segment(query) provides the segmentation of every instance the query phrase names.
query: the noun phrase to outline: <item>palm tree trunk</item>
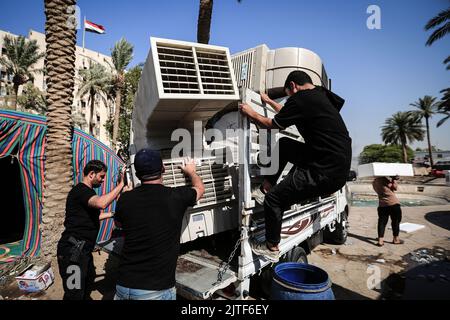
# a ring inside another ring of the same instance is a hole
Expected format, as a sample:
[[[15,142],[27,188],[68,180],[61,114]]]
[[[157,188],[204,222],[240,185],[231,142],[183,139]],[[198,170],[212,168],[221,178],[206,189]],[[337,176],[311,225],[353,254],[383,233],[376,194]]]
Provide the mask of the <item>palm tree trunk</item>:
[[[408,163],[408,158],[406,145],[407,144],[403,143],[402,144],[403,157],[404,163]]]
[[[429,122],[429,118],[425,118],[426,122],[427,137],[428,143],[428,150],[430,162],[431,167],[432,166],[434,165],[432,157],[431,140],[430,135]]]
[[[197,32],[197,41],[200,43],[208,44],[210,37],[210,32],[211,18],[213,7],[213,0],[200,0],[200,4],[198,21]]]
[[[17,107],[18,92],[19,88],[19,84],[15,82],[14,82],[13,86],[14,96],[14,110],[18,110]]]
[[[43,257],[56,257],[56,246],[62,232],[65,213],[65,200],[72,186],[71,115],[71,109],[73,98],[75,67],[76,26],[70,26],[68,10],[69,6],[76,5],[76,0],[45,0],[46,29],[46,48],[45,67],[47,71],[47,101],[48,105],[47,118],[47,138],[45,154],[46,158],[45,171],[45,184],[43,213],[41,227],[42,237],[41,248]]]
[[[90,112],[89,129],[89,134],[93,136],[94,134],[93,130],[94,126],[94,117],[95,99],[95,93],[91,92],[90,95]]]
[[[119,127],[120,116],[121,100],[121,89],[119,88],[116,93],[115,104],[114,120],[113,129],[113,135],[112,140],[113,148],[116,152],[117,139],[118,137]]]

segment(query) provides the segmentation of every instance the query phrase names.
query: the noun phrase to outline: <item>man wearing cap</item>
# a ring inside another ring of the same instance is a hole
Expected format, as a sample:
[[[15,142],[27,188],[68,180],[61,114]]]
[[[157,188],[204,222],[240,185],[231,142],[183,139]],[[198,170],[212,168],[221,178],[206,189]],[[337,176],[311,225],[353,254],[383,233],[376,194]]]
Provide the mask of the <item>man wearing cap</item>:
[[[284,106],[280,105],[273,101],[266,95],[262,94],[262,100],[272,106],[277,113],[273,119],[267,118],[254,111],[248,104],[239,104],[240,111],[258,125],[268,129],[285,129],[294,124],[306,143],[302,143],[289,138],[281,138],[274,151],[279,153],[279,165],[278,172],[273,176],[266,176],[262,185],[253,196],[257,202],[263,203],[265,212],[265,231],[266,241],[262,243],[252,242],[252,249],[255,254],[262,255],[272,262],[279,261],[279,250],[278,245],[281,238],[282,215],[292,205],[306,199],[333,193],[344,186],[350,169],[351,157],[351,140],[344,122],[339,113],[344,103],[343,99],[323,87],[313,85],[310,76],[302,71],[293,71],[287,77],[284,87],[285,92],[289,97]],[[276,184],[288,161],[294,165],[292,169],[280,183]]]
[[[116,223],[122,227],[125,239],[119,268],[119,273],[114,300],[176,300],[175,279],[175,272],[179,251],[182,220],[187,207],[194,206],[204,193],[204,186],[201,178],[197,175],[194,160],[187,160],[181,168],[185,175],[190,178],[193,186],[167,187],[163,185],[162,175],[165,170],[159,152],[149,149],[142,149],[135,155],[134,164],[136,175],[141,181],[141,185],[133,190],[123,194],[117,204],[115,218]]]

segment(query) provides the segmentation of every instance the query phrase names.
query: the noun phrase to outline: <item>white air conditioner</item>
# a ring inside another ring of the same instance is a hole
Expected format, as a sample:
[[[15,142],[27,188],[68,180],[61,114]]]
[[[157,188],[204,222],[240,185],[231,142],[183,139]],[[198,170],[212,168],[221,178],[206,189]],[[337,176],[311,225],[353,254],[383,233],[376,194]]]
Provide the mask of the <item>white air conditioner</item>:
[[[291,47],[271,50],[265,45],[262,45],[231,55],[238,86],[248,88],[256,92],[268,92],[283,89],[285,80],[290,72],[296,70],[301,70],[306,72],[311,77],[313,84],[323,86],[329,89],[329,80],[321,59],[317,54],[307,49]]]
[[[202,121],[203,124],[216,113],[231,103],[239,100],[239,94],[236,84],[228,48],[224,47],[157,38],[151,38],[151,48],[144,67],[136,96],[132,126],[133,130],[132,153],[144,147],[159,149],[171,148],[176,142],[171,142],[171,133],[178,128],[185,128],[192,132],[194,121]]]

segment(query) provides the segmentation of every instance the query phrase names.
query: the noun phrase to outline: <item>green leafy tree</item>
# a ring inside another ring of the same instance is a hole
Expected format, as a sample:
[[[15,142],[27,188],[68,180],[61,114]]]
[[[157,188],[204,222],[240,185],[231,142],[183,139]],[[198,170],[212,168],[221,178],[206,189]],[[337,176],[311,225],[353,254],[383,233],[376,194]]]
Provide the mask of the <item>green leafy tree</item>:
[[[14,104],[14,109],[17,109],[17,100],[19,87],[34,78],[32,75],[43,71],[41,69],[37,69],[33,67],[37,62],[45,56],[45,53],[40,53],[38,45],[36,40],[26,40],[23,36],[13,37],[5,35],[4,40],[4,47],[5,51],[4,55],[0,56],[0,64],[6,68],[6,72],[12,76],[13,90],[16,102]]]
[[[391,118],[386,119],[385,124],[382,128],[382,139],[384,143],[388,144],[392,144],[401,145],[403,152],[403,162],[408,163],[407,146],[407,142],[412,143],[415,141],[422,141],[424,137],[424,131],[421,122],[420,117],[414,112],[399,112],[395,113]]]
[[[359,164],[363,164],[375,162],[379,162],[396,163],[403,162],[403,151],[401,146],[397,145],[372,144],[372,145],[365,146],[359,157]],[[413,159],[414,157],[414,151],[409,147],[407,147],[407,156],[408,160]]]
[[[89,69],[80,69],[79,72],[81,82],[78,91],[78,96],[81,97],[88,95],[90,104],[89,129],[89,134],[93,135],[94,131],[95,123],[94,118],[95,102],[96,98],[103,100],[104,104],[108,104],[108,98],[111,92],[111,75],[103,65],[93,62],[95,63],[90,63]]]
[[[420,120],[425,119],[427,138],[429,158],[431,166],[433,166],[432,150],[430,134],[429,120],[436,112],[439,102],[435,102],[437,98],[426,95],[422,98],[419,98],[419,100],[411,104],[410,105],[418,109],[418,111],[415,111]]]
[[[135,95],[137,91],[143,67],[142,65],[138,65],[127,71],[124,76],[124,86],[122,89],[121,99],[122,99],[121,103],[122,107],[119,119],[119,127],[117,143],[117,147],[121,155],[123,155],[124,160],[129,158],[128,154],[130,138],[130,128],[132,112],[133,111]],[[105,127],[111,137],[113,133],[113,129],[114,119],[110,118],[105,125]]]
[[[17,99],[17,103],[26,111],[33,111],[44,116],[47,111],[47,105],[44,92],[42,92],[31,83],[27,83],[24,87],[21,95]]]

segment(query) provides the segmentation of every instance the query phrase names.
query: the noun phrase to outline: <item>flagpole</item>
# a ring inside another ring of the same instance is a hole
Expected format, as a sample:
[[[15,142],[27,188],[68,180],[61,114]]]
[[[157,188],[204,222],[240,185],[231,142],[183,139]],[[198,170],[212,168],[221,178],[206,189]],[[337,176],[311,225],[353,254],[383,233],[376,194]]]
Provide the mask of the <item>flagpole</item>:
[[[85,45],[85,32],[86,28],[85,27],[86,18],[84,15],[83,28],[83,42],[82,40],[83,44],[83,51],[84,53]]]

